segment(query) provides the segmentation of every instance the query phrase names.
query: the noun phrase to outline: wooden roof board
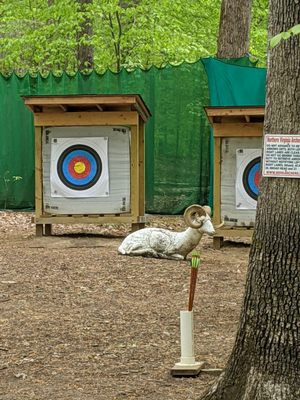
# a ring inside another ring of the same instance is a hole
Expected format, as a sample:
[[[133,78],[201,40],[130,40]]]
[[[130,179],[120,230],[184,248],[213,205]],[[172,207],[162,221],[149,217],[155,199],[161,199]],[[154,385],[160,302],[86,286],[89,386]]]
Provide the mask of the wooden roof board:
[[[23,96],[24,104],[34,112],[36,107],[41,107],[45,106],[50,107],[59,107],[66,112],[68,112],[68,107],[75,106],[95,106],[100,113],[103,109],[102,105],[105,107],[114,106],[131,105],[139,114],[144,121],[147,121],[151,115],[150,111],[140,95],[136,94],[131,94],[125,95],[69,95],[53,96],[55,95],[47,96],[46,95],[40,96]]]
[[[206,106],[208,107],[204,107],[206,113],[208,117],[208,118],[215,117],[221,117],[244,116],[264,116],[265,112],[265,107],[263,106]]]

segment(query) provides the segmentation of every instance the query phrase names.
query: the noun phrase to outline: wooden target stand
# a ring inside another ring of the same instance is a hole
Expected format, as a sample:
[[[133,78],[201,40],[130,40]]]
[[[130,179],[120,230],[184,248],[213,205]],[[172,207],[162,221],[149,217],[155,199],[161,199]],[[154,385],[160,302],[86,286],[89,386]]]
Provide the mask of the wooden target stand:
[[[27,96],[23,97],[25,104],[34,114],[35,139],[35,214],[34,221],[36,225],[36,236],[52,235],[52,224],[94,224],[117,223],[130,223],[133,231],[145,227],[144,141],[145,124],[151,115],[141,96],[137,95],[78,95],[74,96]],[[42,142],[42,130],[51,127],[87,127],[89,126],[124,126],[130,129],[130,208],[128,212],[79,214],[70,213],[63,215],[44,209],[43,190],[44,181],[43,177]]]
[[[215,249],[220,249],[223,243],[224,237],[229,238],[252,238],[255,215],[255,210],[248,211],[236,210],[234,196],[235,165],[233,165],[231,171],[227,171],[225,166],[224,159],[232,144],[239,147],[258,147],[262,148],[262,144],[264,113],[264,107],[206,107],[205,110],[208,118],[213,128],[214,169],[213,188],[213,223],[217,225],[224,221],[224,225],[217,230],[213,240]],[[226,187],[226,182],[231,178],[231,182]],[[232,154],[232,160],[236,155]]]

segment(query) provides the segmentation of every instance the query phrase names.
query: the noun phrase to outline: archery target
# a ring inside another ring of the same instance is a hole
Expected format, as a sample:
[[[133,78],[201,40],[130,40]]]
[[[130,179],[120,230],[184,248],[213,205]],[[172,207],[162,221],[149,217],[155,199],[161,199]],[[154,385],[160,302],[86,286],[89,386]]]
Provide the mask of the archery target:
[[[107,149],[108,137],[100,137],[86,138],[52,138],[51,143],[51,164],[50,171],[51,193],[51,197],[70,197],[74,198],[87,197],[100,197],[109,195],[109,187],[108,164]]]
[[[241,209],[255,209],[259,192],[259,184],[261,173],[261,149],[236,149],[236,159],[237,163],[236,174],[236,208]]]

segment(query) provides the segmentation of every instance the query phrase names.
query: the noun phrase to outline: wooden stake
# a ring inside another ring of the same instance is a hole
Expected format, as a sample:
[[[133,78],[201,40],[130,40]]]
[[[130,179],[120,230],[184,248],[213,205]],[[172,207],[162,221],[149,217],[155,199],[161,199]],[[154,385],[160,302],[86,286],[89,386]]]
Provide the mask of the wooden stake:
[[[188,310],[188,311],[192,311],[193,307],[194,298],[196,286],[197,278],[198,268],[200,264],[200,256],[197,252],[192,255],[191,266],[190,285],[189,297]]]
[[[188,307],[188,311],[192,311],[193,307],[194,296],[195,292],[197,278],[198,268],[191,268],[190,284],[189,299]]]

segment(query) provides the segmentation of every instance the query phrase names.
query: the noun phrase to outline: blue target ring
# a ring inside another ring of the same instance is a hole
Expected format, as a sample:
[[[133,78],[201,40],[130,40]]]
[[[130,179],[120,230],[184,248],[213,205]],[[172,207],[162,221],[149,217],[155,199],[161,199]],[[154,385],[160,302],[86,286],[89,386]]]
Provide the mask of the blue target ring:
[[[71,184],[83,186],[87,184],[92,180],[93,180],[97,173],[97,164],[95,159],[88,151],[84,150],[78,150],[76,149],[67,154],[62,163],[62,172],[64,176]],[[73,174],[70,170],[70,165],[72,161],[78,159],[85,160],[87,165],[91,168],[87,176],[80,176],[80,174]]]
[[[249,162],[246,167],[243,173],[243,177],[242,179],[244,188],[248,195],[253,199],[257,201],[258,196],[259,192],[259,182],[260,178],[261,162],[261,157],[257,157]]]
[[[102,162],[97,152],[89,146],[83,145],[73,145],[64,150],[58,159],[57,168],[57,172],[59,177],[66,187],[76,190],[85,190],[91,188],[100,178],[102,171]]]

